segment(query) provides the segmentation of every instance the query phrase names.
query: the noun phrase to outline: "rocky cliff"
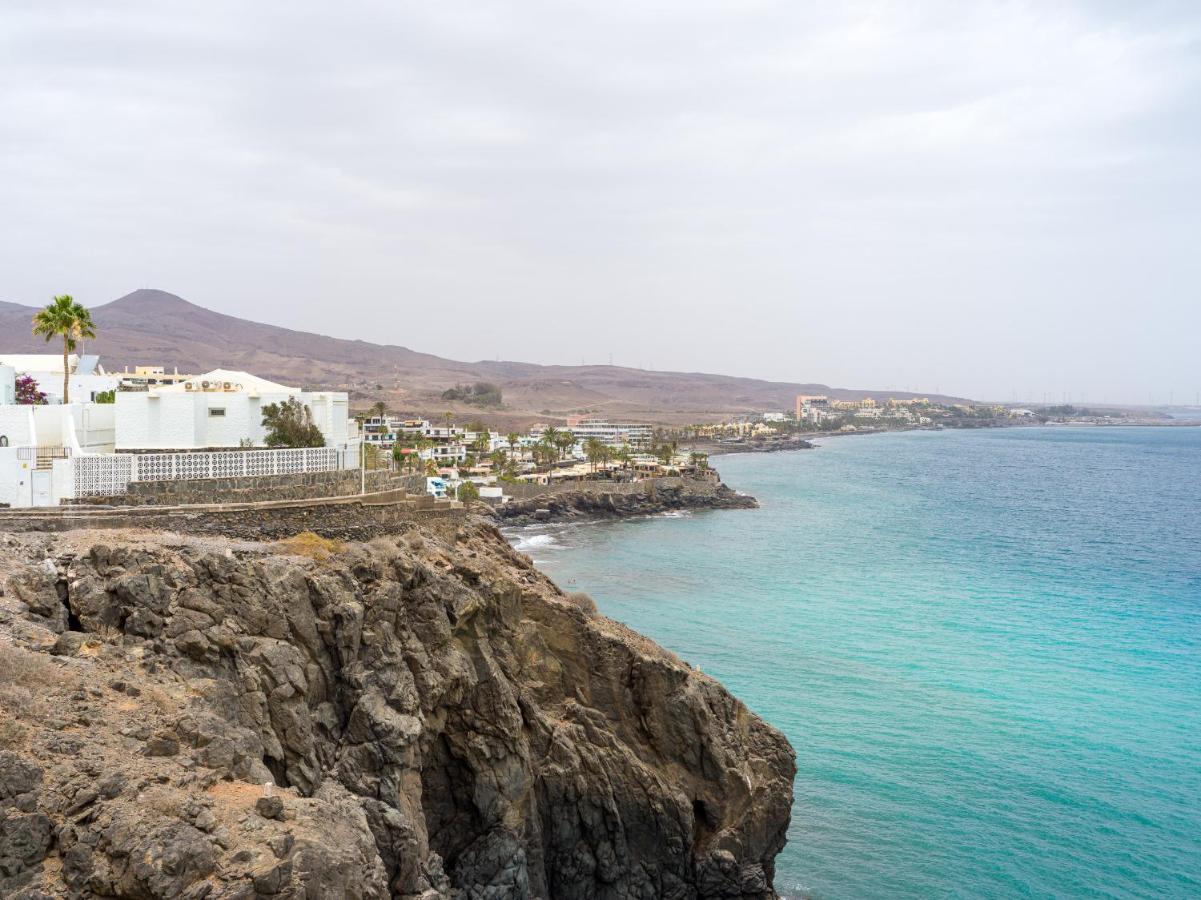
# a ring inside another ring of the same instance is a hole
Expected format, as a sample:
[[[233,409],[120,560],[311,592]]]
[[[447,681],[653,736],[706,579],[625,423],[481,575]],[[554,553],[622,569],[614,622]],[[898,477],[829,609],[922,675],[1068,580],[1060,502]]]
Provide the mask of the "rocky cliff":
[[[772,898],[773,859],[785,841],[795,761],[787,742],[714,681],[630,630],[598,615],[585,598],[564,595],[485,523],[432,525],[363,544],[340,545],[317,539],[265,544],[144,532],[81,532],[0,537],[0,896],[542,898]]]

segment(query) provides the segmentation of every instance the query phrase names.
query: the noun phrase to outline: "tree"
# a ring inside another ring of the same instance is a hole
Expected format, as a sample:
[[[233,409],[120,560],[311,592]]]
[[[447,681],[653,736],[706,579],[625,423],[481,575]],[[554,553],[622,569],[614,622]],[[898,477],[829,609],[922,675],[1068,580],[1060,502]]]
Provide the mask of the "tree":
[[[515,448],[520,441],[520,435],[515,432],[509,432],[506,436],[506,441],[509,446],[509,454],[511,460],[513,457]]]
[[[502,405],[503,395],[500,387],[490,382],[477,382],[470,385],[458,384],[442,393],[441,398],[448,401],[458,401],[482,407],[498,407]]]
[[[560,459],[566,456],[567,452],[573,448],[576,442],[575,434],[568,429],[559,433],[554,443],[559,450]]]
[[[591,465],[591,470],[595,473],[598,463],[603,461],[606,448],[597,438],[589,438],[585,441],[584,448],[585,454]]]
[[[31,375],[19,375],[15,380],[15,403],[22,405],[46,405],[47,397],[45,393],[39,390],[38,383]]]
[[[375,470],[381,467],[380,464],[382,453],[381,449],[378,445],[371,443],[364,443],[362,446],[365,452],[364,463],[364,468],[371,470]]]
[[[109,390],[105,391],[101,391],[96,393],[94,402],[98,404],[111,404],[115,403],[115,390]]]
[[[262,424],[268,431],[265,443],[268,447],[325,447],[325,438],[321,431],[313,421],[310,408],[294,397],[282,402],[269,404],[262,409]]]
[[[463,481],[458,488],[458,499],[463,502],[469,502],[479,499],[479,491],[476,485],[470,481]]]
[[[43,336],[47,342],[61,335],[63,342],[63,404],[69,403],[69,353],[76,348],[76,341],[86,338],[95,338],[96,334],[94,325],[89,311],[74,300],[71,295],[61,295],[56,297],[33,317],[33,335]]]
[[[382,401],[378,401],[370,407],[370,411],[373,416],[383,419],[387,416],[387,405]]]

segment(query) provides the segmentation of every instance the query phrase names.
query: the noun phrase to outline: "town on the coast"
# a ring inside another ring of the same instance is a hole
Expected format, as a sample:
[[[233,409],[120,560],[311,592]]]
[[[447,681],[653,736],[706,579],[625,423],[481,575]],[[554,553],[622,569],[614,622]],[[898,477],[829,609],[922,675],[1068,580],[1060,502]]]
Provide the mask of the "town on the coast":
[[[1112,415],[1065,406],[1036,408],[940,403],[920,398],[833,398],[822,395],[797,395],[793,408],[687,425],[609,420],[587,409],[515,430],[489,426],[483,411],[501,404],[501,387],[488,383],[448,386],[444,399],[473,401],[482,411],[468,420],[390,409],[382,400],[356,408],[348,391],[306,389],[277,383],[250,372],[228,369],[183,374],[170,360],[157,359],[111,371],[86,346],[98,336],[88,310],[64,294],[36,314],[30,326],[59,352],[40,354],[9,353],[0,345],[0,507],[21,508],[116,503],[136,495],[142,502],[164,504],[220,502],[224,480],[359,472],[358,492],[401,484],[409,494],[449,505],[478,499],[496,507],[581,483],[652,486],[661,478],[715,479],[708,456],[715,453],[807,447],[811,437],[901,429],[977,427],[1040,422],[1112,421]]]

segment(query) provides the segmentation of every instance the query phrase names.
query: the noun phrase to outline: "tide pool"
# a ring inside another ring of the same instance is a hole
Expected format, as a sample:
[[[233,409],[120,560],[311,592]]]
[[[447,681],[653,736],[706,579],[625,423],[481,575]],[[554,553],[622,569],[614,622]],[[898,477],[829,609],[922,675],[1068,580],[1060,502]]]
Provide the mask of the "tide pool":
[[[726,483],[759,497],[762,509],[521,530],[513,537],[564,589],[590,592],[602,611],[655,639],[716,677],[793,742],[799,767],[789,844],[777,860],[776,888],[785,896],[822,898],[945,897],[1201,897],[1201,430],[1189,428],[1043,428],[878,435],[824,440],[817,451],[714,457]]]

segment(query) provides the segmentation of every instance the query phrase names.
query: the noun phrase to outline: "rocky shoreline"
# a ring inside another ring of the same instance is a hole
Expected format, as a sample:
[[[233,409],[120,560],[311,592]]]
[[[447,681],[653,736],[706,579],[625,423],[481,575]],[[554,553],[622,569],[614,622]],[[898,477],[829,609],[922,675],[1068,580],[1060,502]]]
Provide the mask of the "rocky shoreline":
[[[689,449],[706,453],[711,457],[730,454],[743,453],[757,453],[815,449],[817,445],[807,438],[795,437],[790,437],[784,439],[772,441],[752,441],[744,443],[722,443],[704,442],[691,445]],[[827,435],[810,435],[810,437]]]
[[[751,509],[760,505],[754,497],[737,492],[721,482],[713,479],[681,479],[682,483],[659,487],[651,491],[632,493],[606,490],[603,483],[592,483],[578,490],[556,492],[537,497],[511,500],[502,506],[491,508],[490,515],[500,524],[511,526],[590,519],[609,519],[635,517],[682,510]]]
[[[276,544],[138,530],[0,536],[0,896],[29,898],[97,896],[152,898],[589,898],[594,897],[773,898],[774,859],[786,840],[796,762],[787,741],[713,680],[641,636],[598,614],[587,597],[562,593],[486,521],[409,524],[369,543],[340,543],[305,534]]]

